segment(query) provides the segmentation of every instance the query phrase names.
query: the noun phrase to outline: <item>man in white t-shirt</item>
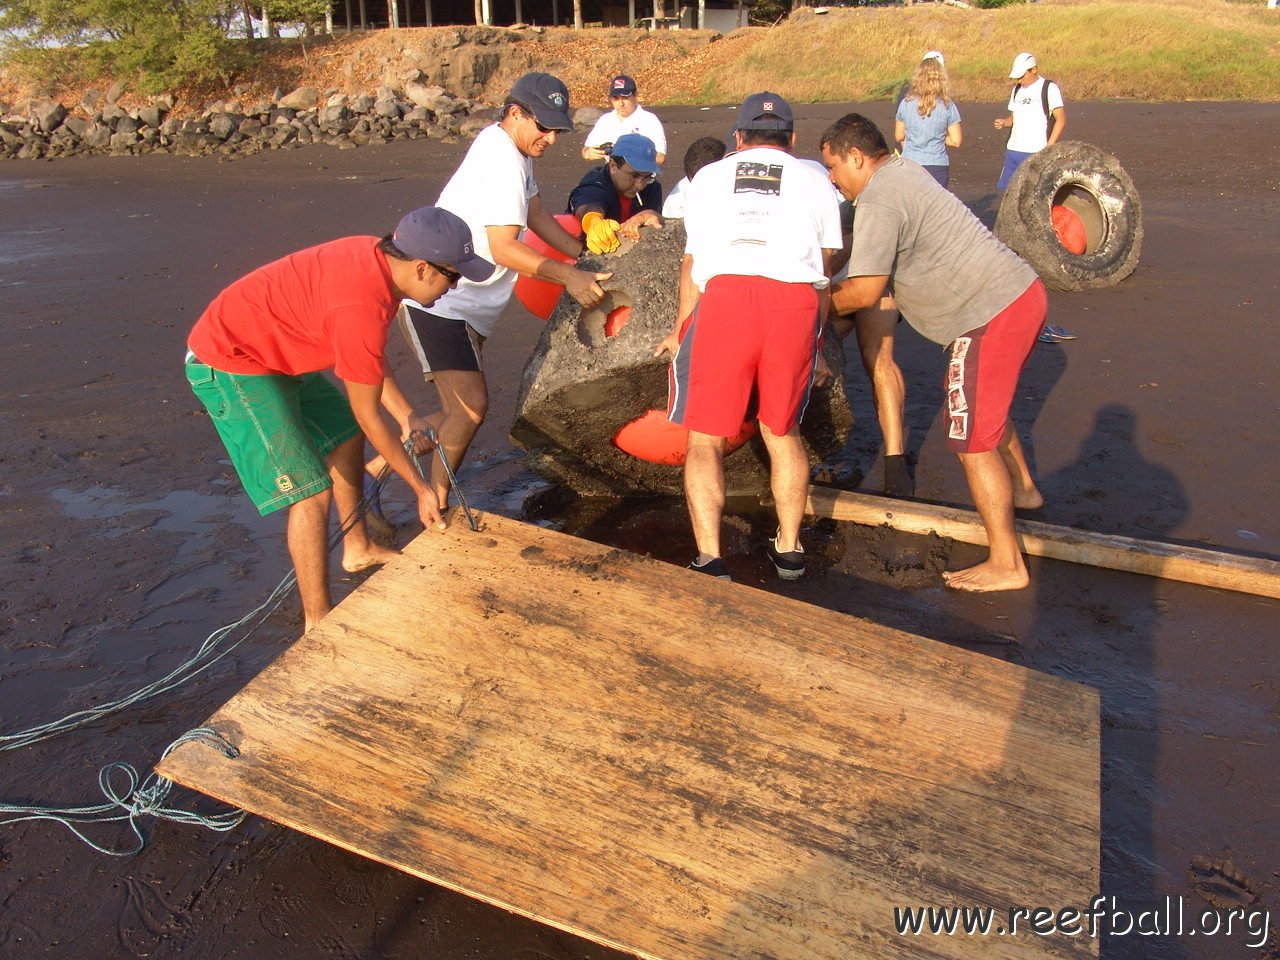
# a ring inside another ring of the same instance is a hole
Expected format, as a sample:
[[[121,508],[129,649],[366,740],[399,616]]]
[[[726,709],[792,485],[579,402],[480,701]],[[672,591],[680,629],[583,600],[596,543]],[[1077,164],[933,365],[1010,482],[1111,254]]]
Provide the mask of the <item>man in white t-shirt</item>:
[[[585,159],[596,163],[609,158],[609,149],[622,135],[630,133],[639,134],[649,138],[655,144],[658,165],[663,164],[667,150],[667,141],[663,127],[658,117],[638,104],[636,83],[630,76],[620,75],[613,78],[610,84],[609,99],[613,109],[600,117],[587,136],[581,155]]]
[[[725,499],[723,461],[727,438],[739,433],[755,388],[759,429],[769,455],[771,485],[779,526],[766,551],[781,579],[795,580],[804,574],[806,559],[798,537],[808,490],[809,460],[798,430],[814,379],[831,375],[820,359],[820,334],[829,306],[829,261],[842,242],[837,197],[823,172],[792,155],[795,139],[792,109],[780,96],[767,92],[749,96],[740,107],[735,138],[737,152],[702,168],[690,183],[685,206],[686,248],[681,270],[679,308],[673,331],[659,345],[654,356],[672,353],[668,417],[689,430],[685,468],[685,490],[698,552],[691,568],[725,579],[730,577],[720,553],[720,524]]]
[[[1065,129],[1066,117],[1062,94],[1057,84],[1039,75],[1036,57],[1024,51],[1016,56],[1009,77],[1017,82],[1010,95],[1007,115],[995,119],[994,126],[997,130],[1010,129],[1004,163],[997,187],[1003,191],[1021,163],[1050,144],[1058,143]]]
[[[435,204],[465,220],[475,240],[476,253],[498,266],[487,280],[475,283],[462,277],[455,288],[435,302],[429,311],[407,300],[401,316],[401,328],[422,365],[425,378],[435,384],[442,406],[434,424],[437,440],[455,471],[487,413],[488,397],[480,350],[510,298],[518,273],[562,284],[583,307],[594,307],[605,297],[600,282],[612,274],[587,272],[537,252],[520,240],[520,232],[527,227],[554,249],[577,259],[585,250],[584,240],[567,232],[543,204],[533,174],[533,162],[555,143],[558,133],[572,129],[567,89],[557,78],[545,73],[528,73],[518,79],[507,96],[499,122],[480,132]],[[433,457],[431,484],[443,508],[447,501],[449,482],[443,464]]]

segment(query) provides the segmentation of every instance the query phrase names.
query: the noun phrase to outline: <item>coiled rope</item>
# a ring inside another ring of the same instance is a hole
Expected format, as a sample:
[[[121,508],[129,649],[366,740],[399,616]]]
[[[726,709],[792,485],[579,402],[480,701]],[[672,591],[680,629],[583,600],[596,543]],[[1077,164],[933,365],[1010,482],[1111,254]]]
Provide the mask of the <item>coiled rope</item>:
[[[99,771],[99,786],[108,802],[102,804],[74,807],[46,807],[0,804],[1,825],[38,820],[48,820],[62,824],[94,850],[111,856],[126,857],[140,852],[146,844],[137,819],[146,816],[182,823],[199,825],[218,832],[227,832],[238,826],[248,814],[239,808],[215,814],[206,815],[165,805],[174,782],[155,773],[143,779],[131,764],[113,761]],[[124,848],[111,848],[94,841],[82,830],[83,826],[127,822],[134,839]],[[162,759],[178,746],[191,742],[204,742],[213,746],[228,758],[235,758],[240,752],[216,731],[206,727],[193,729],[175,740],[164,752]],[[121,777],[126,785],[123,791],[118,788]]]

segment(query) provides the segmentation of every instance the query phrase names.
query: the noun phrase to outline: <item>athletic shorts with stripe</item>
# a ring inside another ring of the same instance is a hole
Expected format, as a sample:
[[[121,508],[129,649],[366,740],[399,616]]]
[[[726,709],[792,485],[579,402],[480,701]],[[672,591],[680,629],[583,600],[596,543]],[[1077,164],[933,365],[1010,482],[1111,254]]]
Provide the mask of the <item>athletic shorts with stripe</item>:
[[[483,372],[482,349],[485,338],[463,320],[442,317],[431,313],[419,306],[404,302],[398,315],[398,325],[408,345],[420,364],[426,381],[431,381],[435,373],[453,371]]]
[[[192,391],[207,410],[243,485],[262,516],[308,498],[332,486],[327,460],[331,451],[361,433],[345,395],[320,372],[298,376],[231,374],[211,368],[189,355],[184,368]]]
[[[996,449],[1003,434],[1019,376],[1042,328],[1047,310],[1047,295],[1042,282],[1037,279],[1004,310],[985,325],[954,340],[951,345],[944,385],[947,400],[948,448],[956,453],[977,453]]]
[[[819,334],[818,295],[811,284],[782,282],[762,277],[723,275],[710,279],[686,325],[669,373],[668,419],[698,433],[729,438],[739,432],[754,388],[758,398],[757,419],[777,435],[787,434],[802,419],[812,387]]]

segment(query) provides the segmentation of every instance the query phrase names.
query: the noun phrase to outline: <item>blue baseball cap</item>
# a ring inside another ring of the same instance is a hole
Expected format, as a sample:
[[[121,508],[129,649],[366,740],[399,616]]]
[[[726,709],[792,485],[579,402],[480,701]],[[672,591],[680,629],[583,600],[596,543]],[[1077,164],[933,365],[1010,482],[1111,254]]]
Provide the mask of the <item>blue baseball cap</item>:
[[[413,211],[403,217],[392,235],[392,241],[399,250],[416,260],[424,260],[453,268],[469,281],[482,282],[490,278],[496,266],[475,253],[471,230],[461,218],[449,211],[439,207],[426,206]]]
[[[616,96],[630,97],[635,95],[637,88],[634,79],[626,75],[618,75],[611,80],[609,93],[611,97]]]
[[[633,133],[620,136],[614,143],[611,150],[611,156],[616,158],[620,157],[636,170],[640,172],[655,174],[659,172],[660,166],[656,158],[656,147],[652,140],[645,136]]]
[[[779,95],[769,92],[761,92],[749,96],[740,107],[736,129],[742,131],[763,130],[792,131],[794,127],[793,113],[789,104]]]
[[[561,131],[572,130],[573,124],[569,112],[569,93],[564,84],[556,77],[546,73],[532,72],[523,75],[516,81],[507,97],[507,103],[517,102],[528,107],[537,123],[547,129]]]

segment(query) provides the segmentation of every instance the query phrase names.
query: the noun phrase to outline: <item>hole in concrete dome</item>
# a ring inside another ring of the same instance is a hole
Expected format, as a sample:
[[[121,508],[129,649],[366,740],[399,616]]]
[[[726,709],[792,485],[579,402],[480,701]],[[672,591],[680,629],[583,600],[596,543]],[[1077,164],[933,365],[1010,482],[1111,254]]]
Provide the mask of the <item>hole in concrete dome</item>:
[[[582,310],[578,324],[578,337],[583,344],[592,348],[601,346],[611,337],[616,335],[629,320],[633,304],[632,298],[625,291],[615,290],[607,292],[605,297],[597,307]]]

